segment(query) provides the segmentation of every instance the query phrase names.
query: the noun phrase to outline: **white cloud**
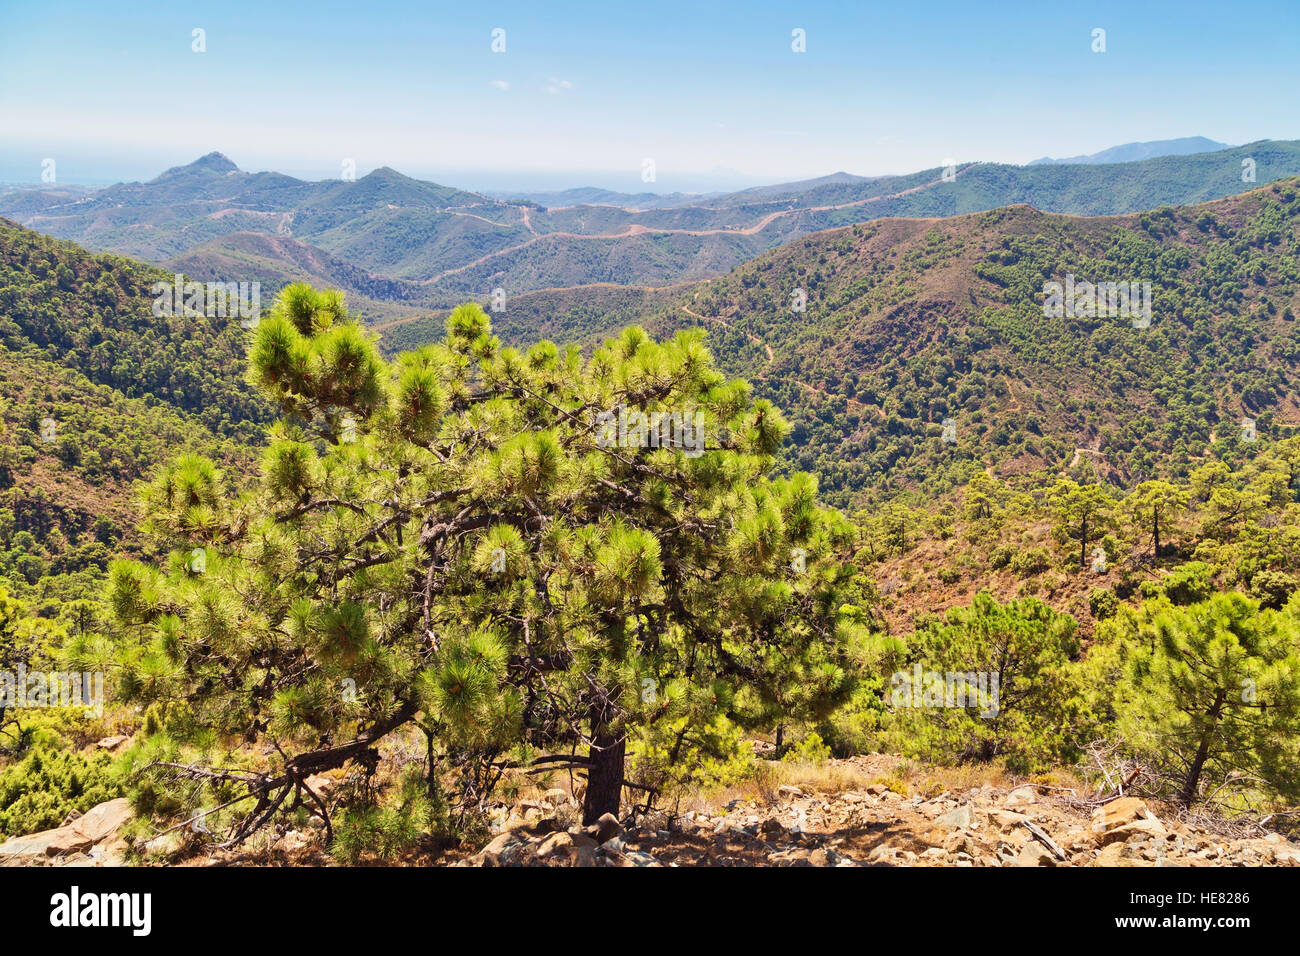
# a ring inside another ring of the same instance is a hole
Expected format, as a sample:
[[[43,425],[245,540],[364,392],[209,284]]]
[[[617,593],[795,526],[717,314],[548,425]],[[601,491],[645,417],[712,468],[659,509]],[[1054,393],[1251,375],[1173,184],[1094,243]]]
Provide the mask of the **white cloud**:
[[[564,90],[570,90],[574,88],[575,84],[566,79],[551,78],[545,88],[548,94],[554,95]]]
[[[502,80],[490,80],[490,85],[500,90],[505,91],[509,89],[509,82]]]

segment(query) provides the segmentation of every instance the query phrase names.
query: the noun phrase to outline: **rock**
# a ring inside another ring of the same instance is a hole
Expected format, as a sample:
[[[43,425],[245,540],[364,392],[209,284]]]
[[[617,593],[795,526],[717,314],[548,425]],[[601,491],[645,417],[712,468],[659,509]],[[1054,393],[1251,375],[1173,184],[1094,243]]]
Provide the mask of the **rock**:
[[[596,846],[595,840],[583,833],[557,832],[551,834],[541,843],[536,852],[538,859],[548,859],[552,857],[563,857],[572,860],[581,849],[594,850]]]
[[[1010,807],[1034,804],[1038,802],[1038,796],[1035,789],[1027,786],[1013,789],[1007,796],[1003,802],[1004,807]]]
[[[1115,827],[1102,833],[1098,836],[1098,843],[1103,846],[1116,842],[1140,842],[1147,839],[1156,838],[1163,839],[1167,837],[1167,831],[1158,819],[1140,818],[1122,826]]]
[[[525,842],[513,831],[506,831],[495,838],[475,857],[482,866],[507,866],[512,865],[518,860]]]
[[[1056,864],[1056,860],[1048,850],[1036,841],[1026,843],[1016,858],[1016,867],[1039,867],[1048,866],[1053,868]]]
[[[1289,844],[1284,846],[1276,846],[1271,848],[1271,856],[1272,862],[1278,865],[1300,866],[1300,848]]]
[[[31,865],[43,863],[51,858],[57,858],[85,852],[98,844],[111,840],[132,815],[126,798],[119,798],[98,805],[66,826],[12,839],[0,846],[0,865]]]
[[[543,799],[552,806],[556,808],[570,804],[574,802],[569,793],[560,788],[552,788],[545,792]]]
[[[1006,830],[1020,826],[1028,819],[1025,815],[1011,811],[998,809],[991,812],[990,816],[994,824],[1001,830]]]
[[[324,774],[315,774],[307,777],[304,782],[306,786],[323,799],[324,799],[338,787],[338,779],[328,776]]]
[[[621,836],[623,832],[622,826],[618,819],[611,813],[606,813],[597,820],[595,826],[597,827],[596,842],[602,844],[617,836]]]
[[[943,814],[936,818],[936,823],[942,826],[954,829],[966,829],[971,827],[975,821],[970,804],[964,804],[956,809]]]
[[[124,798],[118,798],[98,805],[70,824],[70,828],[92,843],[99,843],[117,832],[132,817],[128,801]]]
[[[1124,826],[1134,821],[1150,815],[1145,803],[1141,799],[1130,797],[1122,797],[1098,807],[1092,813],[1092,828],[1095,833],[1104,834],[1116,828]]]
[[[96,745],[98,748],[113,751],[131,739],[125,735],[113,735],[99,740]]]
[[[867,789],[867,793],[873,796],[881,796],[889,792],[889,788],[883,784],[872,784],[865,789]]]
[[[803,792],[799,787],[787,784],[777,787],[777,795],[783,797],[790,798],[804,796]]]
[[[1104,847],[1088,865],[1102,867],[1113,867],[1117,866],[1128,867],[1145,865],[1133,847],[1125,843],[1117,842]]]

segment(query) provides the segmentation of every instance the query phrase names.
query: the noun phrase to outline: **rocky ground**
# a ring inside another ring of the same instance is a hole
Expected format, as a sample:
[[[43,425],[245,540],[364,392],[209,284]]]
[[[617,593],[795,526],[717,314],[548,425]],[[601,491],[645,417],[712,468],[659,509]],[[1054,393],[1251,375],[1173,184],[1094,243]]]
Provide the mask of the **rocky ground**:
[[[1064,789],[1028,784],[954,786],[936,793],[933,779],[917,794],[894,771],[898,759],[880,755],[836,762],[812,774],[787,773],[788,782],[740,795],[698,800],[688,809],[637,814],[622,823],[609,815],[593,826],[581,827],[578,802],[567,788],[551,788],[497,808],[490,842],[479,851],[416,855],[401,862],[411,865],[502,866],[1045,866],[1300,866],[1300,845],[1274,832],[1236,839],[1177,818],[1171,811],[1127,795],[1096,806]],[[113,800],[60,828],[0,843],[0,865],[121,865],[125,846],[119,832],[130,816],[125,800]],[[274,835],[264,850],[192,855],[187,864],[328,864],[318,827]]]
[[[1300,845],[1272,832],[1248,839],[1227,839],[1197,825],[1162,819],[1141,799],[1125,796],[1094,808],[1078,805],[1070,797],[1028,784],[1009,788],[986,786],[940,793],[934,797],[904,796],[882,783],[830,793],[788,784],[778,787],[773,799],[733,800],[713,810],[692,810],[670,821],[663,813],[639,817],[626,830],[610,816],[590,827],[560,825],[573,807],[565,790],[555,790],[518,808],[524,817],[514,819],[481,851],[457,865],[749,866],[1183,866],[1300,865]]]

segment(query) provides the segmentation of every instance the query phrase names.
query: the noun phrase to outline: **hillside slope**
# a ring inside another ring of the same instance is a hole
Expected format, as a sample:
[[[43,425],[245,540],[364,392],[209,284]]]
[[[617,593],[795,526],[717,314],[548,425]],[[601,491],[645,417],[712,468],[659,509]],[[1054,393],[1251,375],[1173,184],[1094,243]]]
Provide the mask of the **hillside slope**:
[[[1241,452],[1241,418],[1251,418],[1262,438],[1285,437],[1300,421],[1300,334],[1294,320],[1300,289],[1297,181],[1201,205],[1126,216],[1085,218],[1047,214],[1023,205],[947,219],[890,219],[833,230],[795,240],[718,279],[659,291],[584,288],[521,295],[495,320],[503,337],[521,343],[540,331],[562,341],[592,341],[635,319],[661,335],[680,327],[703,326],[727,371],[750,378],[785,411],[795,425],[787,452],[791,466],[819,472],[824,493],[839,505],[918,488],[932,494],[951,487],[974,468],[1010,475],[1042,469],[1094,471],[1121,484],[1160,474],[1181,475],[1200,457]],[[1152,320],[1146,329],[1123,317],[1044,318],[1044,283],[1069,276],[1095,281],[1151,282]],[[386,344],[408,347],[434,334],[437,318],[386,330]],[[955,442],[942,440],[945,418],[955,426]],[[799,289],[806,298],[804,312],[793,311]],[[597,314],[614,301],[607,323]]]

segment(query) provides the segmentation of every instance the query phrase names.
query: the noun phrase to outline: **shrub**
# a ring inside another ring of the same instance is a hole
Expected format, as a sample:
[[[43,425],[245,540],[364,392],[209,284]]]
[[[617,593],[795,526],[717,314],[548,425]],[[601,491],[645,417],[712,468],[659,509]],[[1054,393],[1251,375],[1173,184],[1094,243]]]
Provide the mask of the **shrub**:
[[[1036,575],[1048,570],[1050,566],[1050,556],[1047,550],[1040,546],[1028,548],[1013,555],[1010,562],[1010,567],[1013,573],[1021,577]]]
[[[35,832],[60,826],[74,813],[79,814],[122,794],[122,782],[113,768],[114,759],[102,750],[87,757],[78,752],[62,750],[37,745],[24,758],[0,772],[0,838]]]

